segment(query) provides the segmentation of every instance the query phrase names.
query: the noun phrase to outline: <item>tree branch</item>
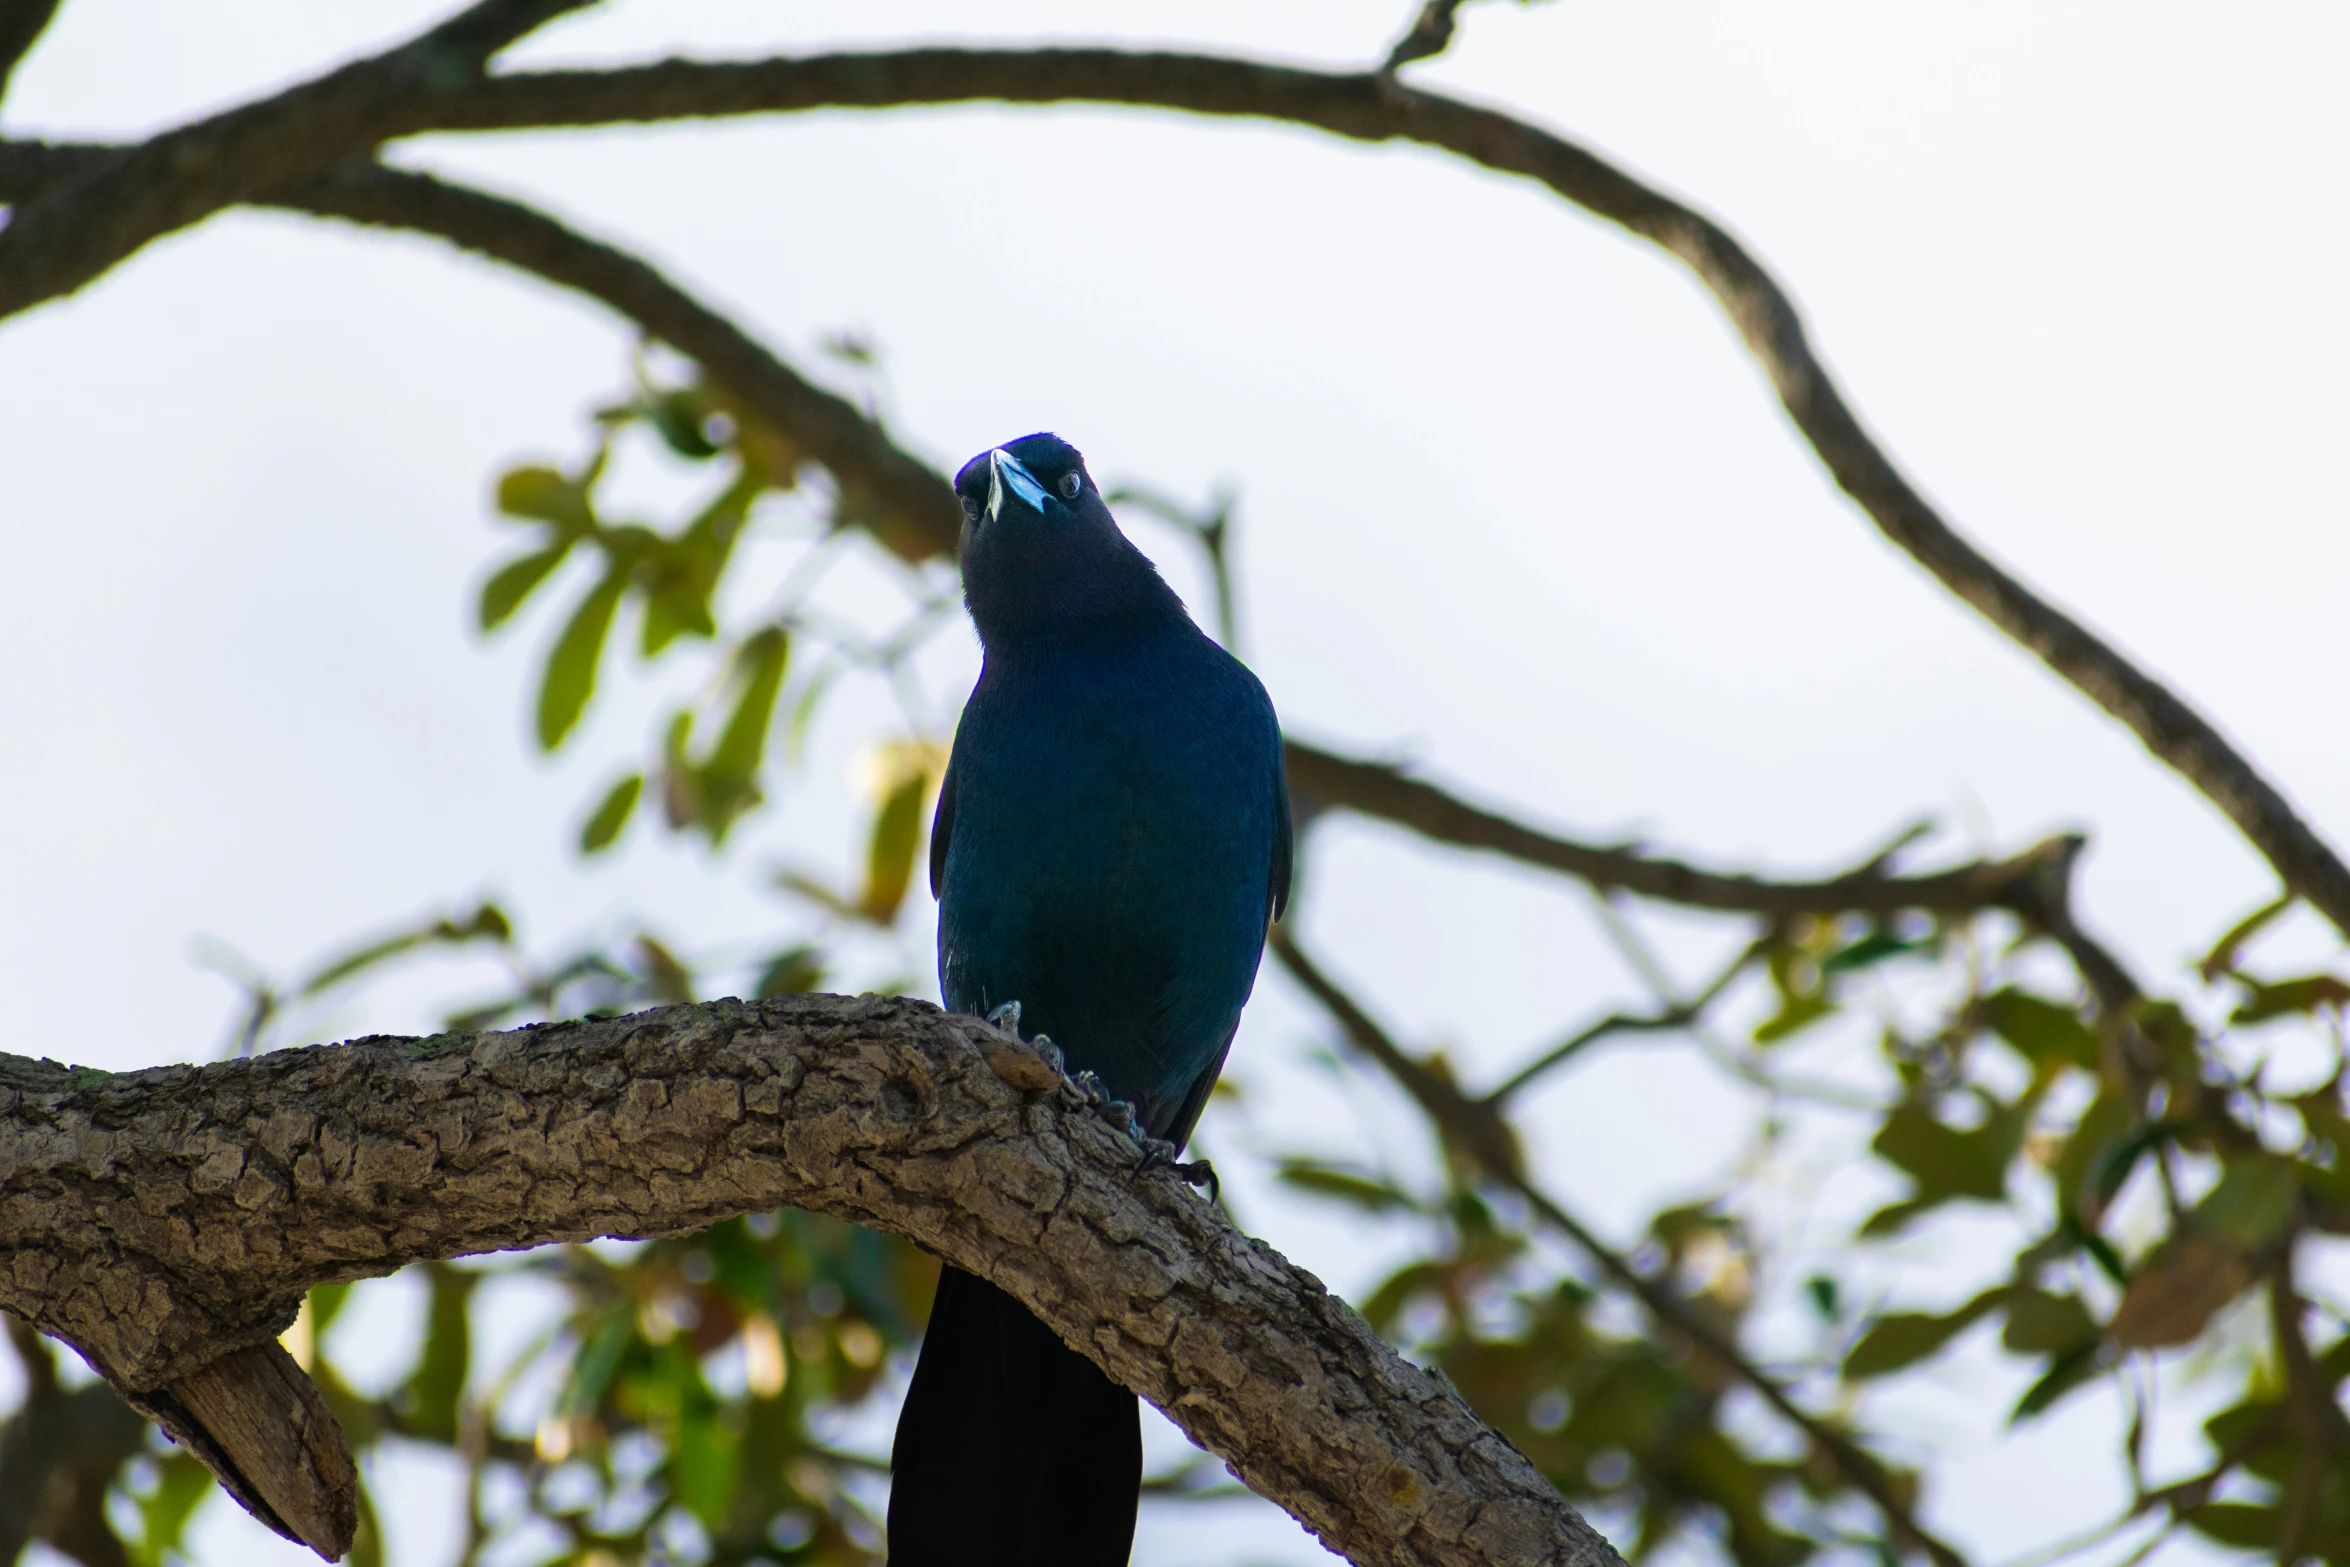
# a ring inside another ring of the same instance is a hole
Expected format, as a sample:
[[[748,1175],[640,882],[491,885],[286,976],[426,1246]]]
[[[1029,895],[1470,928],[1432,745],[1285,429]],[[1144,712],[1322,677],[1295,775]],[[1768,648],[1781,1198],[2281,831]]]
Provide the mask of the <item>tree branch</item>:
[[[812,109],[978,101],[1118,103],[1303,124],[1360,141],[1406,140],[1442,149],[1494,171],[1528,178],[1662,248],[1691,268],[1719,300],[1817,456],[1883,533],[1958,596],[2123,723],[2230,818],[2294,890],[2350,935],[2350,867],[2304,822],[2277,788],[2194,709],[2077,621],[2036,594],[1954,531],[1869,436],[1812,350],[1790,297],[1723,227],[1574,143],[1499,112],[1402,85],[1385,72],[1343,76],[1205,56],[1052,49],[1019,52],[930,50],[714,65],[674,60],[642,68],[592,73],[518,73],[482,83],[462,96],[433,129],[504,129]]]
[[[479,80],[490,56],[530,31],[594,0],[479,0],[465,11],[402,45],[326,73],[278,93],[157,135],[80,170],[15,210],[0,235],[0,317],[76,290],[154,239],[345,156],[367,152],[430,112],[453,91]]]
[[[1449,47],[1457,27],[1457,13],[1464,0],[1425,0],[1411,25],[1392,47],[1381,66],[1381,73],[1391,76],[1405,64],[1440,55]]]
[[[1464,1095],[1450,1079],[1407,1053],[1368,1012],[1311,960],[1285,928],[1277,926],[1269,948],[1292,977],[1330,1013],[1352,1045],[1384,1068],[1438,1126],[1447,1143],[1473,1160],[1490,1180],[1519,1194],[1540,1218],[1587,1255],[1616,1284],[1638,1299],[1659,1325],[1684,1338],[1748,1386],[1808,1439],[1846,1482],[1877,1505],[1897,1543],[1917,1546],[1939,1567],[1964,1567],[1963,1556],[1920,1524],[1898,1485],[1881,1463],[1843,1431],[1797,1404],[1782,1386],[1745,1356],[1737,1344],[1687,1308],[1681,1300],[1646,1276],[1534,1184],[1525,1173],[1515,1133],[1493,1104]]]
[[[910,561],[956,554],[963,517],[947,480],[894,443],[887,431],[847,400],[808,381],[728,319],[683,291],[643,260],[579,233],[527,205],[422,175],[355,159],[271,193],[266,203],[371,226],[427,233],[601,301],[694,361],[758,415],[831,471],[840,490],[840,521],[864,526],[886,546]]]
[[[1626,848],[1594,846],[1534,829],[1512,818],[1474,806],[1391,765],[1344,757],[1291,740],[1286,753],[1292,794],[1318,805],[1339,806],[1402,825],[1434,841],[1495,853],[1570,876],[1601,890],[1617,890],[1683,906],[1778,917],[1846,912],[1892,912],[1909,909],[1960,912],[2001,907],[2037,921],[2046,911],[2049,874],[2061,876],[2083,841],[2069,836],[2053,838],[2002,861],[1980,861],[1926,876],[1888,877],[1876,861],[1850,874],[1818,881],[1783,881],[1712,871]]]
[[[85,282],[67,262],[10,263],[11,247],[44,209],[87,206],[97,184],[166,156],[175,137],[194,137],[195,164],[240,164],[235,175],[185,182],[176,219],[130,238],[104,264],[175,225],[393,137],[434,131],[545,128],[811,110],[979,102],[1120,104],[1306,125],[1358,141],[1406,140],[1445,150],[1488,169],[1537,181],[1573,203],[1654,243],[1692,268],[1724,307],[1817,456],[1881,531],[1965,601],[2114,716],[2225,813],[2297,893],[2350,935],[2350,869],[2268,780],[2200,714],[2079,623],[2031,591],[1956,533],[1870,438],[1811,349],[1791,300],[1777,283],[1720,225],[1575,144],[1505,114],[1399,84],[1389,73],[1331,74],[1215,57],[1098,50],[975,51],[934,49],[736,63],[670,61],[629,69],[478,76],[439,95],[389,94],[368,113],[341,101],[360,90],[324,91],[345,73],[142,145],[39,196],[0,237],[0,314]],[[19,179],[36,162],[63,169],[69,149],[0,148],[0,174]],[[242,114],[285,134],[256,150],[228,133]],[[29,266],[36,277],[11,285],[10,265]]]
[[[14,71],[33,47],[55,16],[61,0],[0,0],[0,100],[4,100]]]
[[[1523,1458],[1440,1383],[1402,1360],[1313,1278],[1239,1232],[1171,1175],[1134,1173],[1136,1153],[1031,1052],[981,1023],[908,1000],[810,996],[753,1005],[723,1002],[501,1033],[382,1039],[119,1075],[0,1057],[0,1306],[73,1343],[109,1380],[152,1408],[234,1352],[269,1347],[311,1285],[387,1273],[411,1261],[576,1240],[686,1232],[734,1214],[789,1205],[890,1229],[1003,1288],[1355,1563],[1550,1563],[1618,1567],[1618,1559]]]

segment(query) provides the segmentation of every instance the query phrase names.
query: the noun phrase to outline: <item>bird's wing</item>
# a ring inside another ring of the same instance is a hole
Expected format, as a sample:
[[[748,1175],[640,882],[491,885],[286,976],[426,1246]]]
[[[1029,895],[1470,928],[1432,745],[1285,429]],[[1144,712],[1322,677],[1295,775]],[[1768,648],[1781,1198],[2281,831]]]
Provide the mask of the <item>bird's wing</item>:
[[[956,795],[956,773],[951,760],[942,782],[931,829],[929,849],[929,884],[935,900],[941,895],[949,841],[953,825]],[[1285,868],[1279,875],[1285,891],[1287,875]]]
[[[1269,922],[1282,919],[1289,897],[1293,867],[1294,831],[1286,779],[1286,769],[1280,750],[1275,751],[1275,831],[1269,873],[1268,898]],[[936,841],[934,836],[934,865],[938,863]],[[945,808],[942,795],[942,813]]]
[[[1228,1033],[1214,1058],[1194,1080],[1166,1128],[1153,1134],[1181,1148],[1186,1145],[1218,1079],[1237,1030],[1237,1019],[1234,1029]]]

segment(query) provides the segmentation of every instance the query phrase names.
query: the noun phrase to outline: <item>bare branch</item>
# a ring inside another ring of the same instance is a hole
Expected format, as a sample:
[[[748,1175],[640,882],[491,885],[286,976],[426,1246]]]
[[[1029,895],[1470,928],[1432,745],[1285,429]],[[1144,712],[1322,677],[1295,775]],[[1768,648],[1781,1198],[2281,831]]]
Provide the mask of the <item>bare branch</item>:
[[[1464,0],[1425,0],[1412,25],[1396,42],[1380,67],[1382,74],[1391,76],[1405,64],[1441,55],[1449,46],[1457,27],[1457,13]]]
[[[1438,1381],[1403,1361],[1339,1300],[1167,1174],[1136,1174],[1137,1149],[1102,1123],[1038,1056],[983,1024],[904,999],[808,996],[752,1005],[724,1002],[493,1034],[387,1038],[117,1076],[0,1056],[0,1306],[71,1342],[135,1402],[190,1404],[189,1387],[234,1352],[268,1347],[312,1284],[383,1274],[416,1260],[610,1236],[678,1234],[742,1212],[793,1206],[890,1229],[1003,1288],[1355,1563],[1620,1565],[1529,1463]]]
[[[14,211],[0,235],[0,317],[78,289],[150,241],[345,156],[366,152],[423,116],[450,93],[478,80],[490,56],[537,26],[594,0],[480,0],[459,15],[384,53],[348,64],[274,95],[168,131],[77,172]]]
[[[2006,860],[1973,863],[1928,876],[1885,876],[1876,861],[1848,875],[1817,881],[1781,881],[1707,870],[1626,848],[1595,846],[1551,834],[1466,802],[1389,764],[1351,759],[1291,740],[1286,757],[1293,794],[1317,805],[1338,806],[1403,825],[1432,840],[1495,853],[1568,875],[1601,890],[1613,889],[1684,906],[1779,917],[1845,912],[1956,911],[2002,908],[2036,919],[2042,914],[2050,868],[2062,870],[2081,846],[2075,837],[2053,838]]]
[[[1791,298],[1722,226],[1575,144],[1503,113],[1404,86],[1385,74],[1336,75],[1212,57],[1091,50],[983,51],[918,50],[718,65],[679,61],[603,73],[519,73],[479,84],[435,124],[446,129],[497,129],[810,109],[976,101],[1121,103],[1306,124],[1355,140],[1406,140],[1441,148],[1495,171],[1536,180],[1573,203],[1656,244],[1690,267],[1720,301],[1818,457],[1881,531],[1966,602],[2118,719],[2227,815],[2295,890],[2350,935],[2350,869],[2266,778],[2199,713],[2078,622],[2028,588],[1957,534],[1867,433],[1810,347]]]
[[[14,71],[50,24],[59,8],[60,0],[0,0],[0,100],[4,100]]]
[[[2041,599],[1957,535],[1868,436],[1811,350],[1788,295],[1722,227],[1571,142],[1496,111],[1403,86],[1383,74],[1336,75],[1213,57],[1094,50],[914,51],[739,63],[664,62],[635,69],[480,76],[440,94],[382,92],[378,103],[337,76],[146,144],[41,194],[0,237],[0,312],[72,287],[92,274],[66,245],[29,262],[19,253],[48,233],[34,218],[87,207],[111,189],[125,210],[182,214],[123,238],[101,267],[160,231],[389,137],[438,130],[488,130],[587,125],[831,108],[974,102],[1125,104],[1304,124],[1359,141],[1409,140],[1449,151],[1488,169],[1536,180],[1577,205],[1657,244],[1692,268],[1720,300],[1816,453],[1883,532],[1958,595],[2104,707],[2232,819],[2293,890],[2350,934],[2350,869],[2211,723],[2073,619]],[[185,155],[209,172],[139,206],[122,187],[147,188],[124,171]],[[20,144],[0,158],[0,172],[20,173],[31,161]],[[100,226],[85,215],[75,233]]]
[[[355,160],[271,193],[267,203],[363,224],[431,234],[603,302],[701,365],[710,376],[832,472],[841,491],[841,521],[864,526],[886,546],[909,560],[955,555],[963,518],[948,481],[895,444],[887,432],[849,401],[812,384],[729,320],[683,291],[645,261],[579,233],[527,205],[426,176]]]

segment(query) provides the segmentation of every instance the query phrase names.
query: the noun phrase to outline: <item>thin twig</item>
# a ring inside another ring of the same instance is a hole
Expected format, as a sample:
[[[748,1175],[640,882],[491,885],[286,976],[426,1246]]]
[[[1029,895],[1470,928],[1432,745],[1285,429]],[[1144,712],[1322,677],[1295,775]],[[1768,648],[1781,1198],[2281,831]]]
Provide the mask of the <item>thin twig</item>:
[[[1699,1022],[1707,1008],[1760,956],[1766,944],[1759,940],[1750,944],[1697,995],[1684,1001],[1660,994],[1665,1010],[1652,1014],[1615,1013],[1583,1028],[1518,1071],[1486,1095],[1486,1102],[1498,1109],[1531,1082],[1601,1040],[1620,1033],[1670,1032],[1684,1030]]]
[[[1441,55],[1449,46],[1457,27],[1457,13],[1464,0],[1425,0],[1412,25],[1395,43],[1380,68],[1381,74],[1391,76],[1404,64]]]

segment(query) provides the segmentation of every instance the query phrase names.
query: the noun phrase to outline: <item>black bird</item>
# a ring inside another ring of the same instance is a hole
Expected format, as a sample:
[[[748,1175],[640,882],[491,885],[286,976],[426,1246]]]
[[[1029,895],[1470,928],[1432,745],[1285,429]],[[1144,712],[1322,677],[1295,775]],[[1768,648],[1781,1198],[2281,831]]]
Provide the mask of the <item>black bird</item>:
[[[960,552],[968,608],[984,649],[983,669],[959,725],[933,825],[929,874],[939,900],[938,975],[950,1011],[1007,1017],[1058,1044],[1072,1073],[1092,1071],[1145,1135],[1181,1149],[1220,1071],[1291,875],[1291,828],[1277,716],[1259,681],[1199,630],[1154,566],[1121,532],[1074,447],[1041,432],[974,457],[955,479],[965,516]],[[890,1567],[1117,1567],[1129,1558],[1142,1472],[1138,1402],[1004,1293],[951,1267],[944,1271],[895,1442],[889,1520]]]

